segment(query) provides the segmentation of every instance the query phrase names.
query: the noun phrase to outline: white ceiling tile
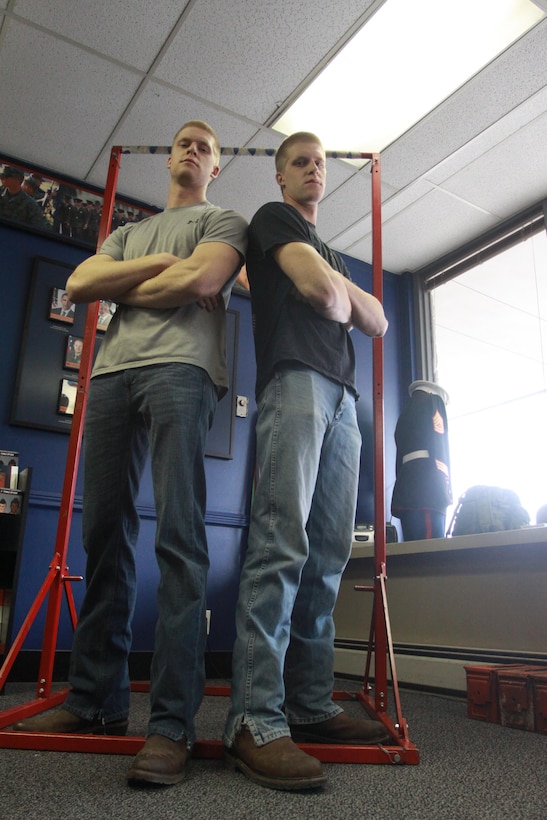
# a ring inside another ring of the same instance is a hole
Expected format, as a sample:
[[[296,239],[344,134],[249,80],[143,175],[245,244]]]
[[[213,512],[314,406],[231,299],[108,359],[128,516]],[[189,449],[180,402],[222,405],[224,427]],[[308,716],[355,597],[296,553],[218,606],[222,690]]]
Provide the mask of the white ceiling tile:
[[[111,144],[166,144],[184,119],[198,117],[209,121],[218,131],[223,145],[266,147],[278,144],[279,136],[267,127],[274,111],[298,93],[364,21],[381,0],[353,0],[333,6],[331,0],[279,0],[274,5],[243,0],[135,0],[99,0],[89,3],[55,0],[0,0],[2,93],[0,103],[0,152],[103,187]],[[382,179],[384,259],[386,268],[398,272],[426,265],[509,216],[545,195],[544,177],[545,115],[547,108],[546,20],[541,22],[382,153]],[[334,160],[329,163],[327,195],[319,209],[318,232],[338,249],[370,262],[370,173]],[[222,158],[220,176],[211,187],[211,196],[249,215],[266,200],[280,196],[273,182],[273,165],[266,158]],[[122,194],[162,207],[166,194],[165,157],[123,157],[119,188]],[[356,105],[366,105],[366,83],[355,82]],[[155,78],[144,73],[157,68]]]
[[[450,196],[437,189],[415,202],[397,215],[385,221],[382,228],[384,265],[387,270],[397,273],[419,269],[428,261],[439,257],[493,226],[497,220],[493,217],[467,205],[456,198]],[[357,242],[346,248],[346,252],[362,258],[363,247],[361,242]]]
[[[439,185],[476,160],[539,117],[547,110],[547,85],[520,105],[510,111],[471,140],[465,143],[444,160],[429,170],[426,175],[428,180]]]
[[[187,119],[200,119],[206,121],[215,129],[222,145],[243,145],[256,133],[253,127],[225,112],[161,84],[151,82],[147,84],[134,101],[124,120],[114,132],[108,150],[104,151],[89,176],[89,182],[104,187],[108,168],[111,145],[132,146],[170,145],[177,131]],[[154,157],[134,154],[122,156],[118,185],[119,190],[132,197],[163,208],[167,190],[167,170],[163,174],[167,157]],[[221,166],[227,163],[223,158]]]
[[[6,24],[4,40],[0,53],[0,73],[2,77],[2,93],[0,99],[0,145],[5,152],[82,179],[96,156],[98,147],[102,145],[135,91],[138,81],[135,75],[62,41],[22,23],[10,19]],[[34,66],[31,83],[27,71],[21,71],[21,65]]]
[[[153,10],[149,0],[97,0],[91,2],[71,2],[68,9],[66,0],[16,0],[14,12],[33,22],[119,61],[138,68],[142,71],[148,70],[171,30],[179,18],[186,4],[178,0],[162,0],[153,4]]]
[[[334,7],[331,0],[279,0],[275,3],[250,3],[246,0],[208,0],[194,4],[184,25],[158,66],[156,76],[262,124],[268,119],[301,82],[318,64],[372,4],[372,0],[349,0]]]
[[[398,192],[389,186],[382,183],[382,196],[381,219],[383,225],[428,193],[434,190],[430,183],[419,179],[416,183]],[[335,236],[331,236],[331,241],[336,243],[336,248],[348,248],[355,244],[362,237],[369,239],[369,234],[371,230],[371,204],[367,215],[352,224],[349,212],[351,208],[351,214],[355,219],[355,205],[353,196],[346,196],[345,204],[339,196],[336,205],[336,211],[342,210],[341,216],[345,218],[344,224],[351,226]],[[343,189],[336,194],[345,193]]]
[[[382,153],[383,180],[400,189],[416,179],[443,160],[539,91],[547,86],[547,62],[545,55],[547,36],[547,21],[546,19],[469,81]]]
[[[443,183],[443,188],[502,218],[506,218],[523,209],[531,202],[538,202],[547,195],[547,112],[520,129],[498,145],[492,148],[472,163]],[[490,180],[495,180],[495,185],[488,184]]]

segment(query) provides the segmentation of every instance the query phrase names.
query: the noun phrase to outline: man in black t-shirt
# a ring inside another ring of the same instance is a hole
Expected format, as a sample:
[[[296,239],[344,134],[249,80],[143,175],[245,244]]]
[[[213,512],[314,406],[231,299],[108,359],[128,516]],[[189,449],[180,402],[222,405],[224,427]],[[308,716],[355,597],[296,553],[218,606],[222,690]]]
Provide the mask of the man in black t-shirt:
[[[321,241],[315,230],[318,206],[325,188],[325,151],[314,134],[298,133],[284,141],[276,155],[276,176],[284,201],[267,204],[260,209],[250,224],[247,267],[253,306],[257,368],[257,477],[245,563],[242,572],[236,617],[237,635],[233,658],[232,705],[225,732],[226,759],[257,783],[282,790],[320,787],[327,780],[319,761],[298,748],[297,742],[362,744],[387,741],[389,736],[380,722],[348,717],[332,700],[334,677],[334,628],[332,616],[341,576],[350,554],[356,504],[361,438],[356,418],[355,356],[348,329],[353,325],[369,336],[382,336],[388,327],[380,302],[351,282],[344,261]]]

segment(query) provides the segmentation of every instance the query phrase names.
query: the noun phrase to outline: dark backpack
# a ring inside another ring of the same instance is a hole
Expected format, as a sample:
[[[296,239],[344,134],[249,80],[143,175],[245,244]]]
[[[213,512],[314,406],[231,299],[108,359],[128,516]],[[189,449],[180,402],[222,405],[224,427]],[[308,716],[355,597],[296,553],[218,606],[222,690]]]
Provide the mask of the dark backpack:
[[[530,524],[530,517],[526,510],[521,506],[519,498],[515,492],[511,490],[497,487],[478,485],[470,488],[461,496],[452,518],[447,534],[452,536],[519,529]]]

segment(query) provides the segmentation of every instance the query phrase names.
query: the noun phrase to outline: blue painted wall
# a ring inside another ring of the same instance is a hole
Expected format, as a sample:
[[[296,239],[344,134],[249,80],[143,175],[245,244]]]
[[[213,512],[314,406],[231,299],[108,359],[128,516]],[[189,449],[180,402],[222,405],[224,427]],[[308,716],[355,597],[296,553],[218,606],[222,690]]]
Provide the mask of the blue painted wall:
[[[69,436],[64,434],[9,425],[10,411],[34,258],[41,256],[74,266],[89,254],[84,250],[53,239],[0,225],[0,314],[2,373],[0,396],[0,448],[20,451],[20,465],[33,467],[33,477],[15,609],[14,630],[19,628],[47,574],[54,551]],[[230,460],[207,458],[208,503],[207,525],[211,562],[208,590],[208,607],[213,611],[208,649],[231,651],[234,635],[234,612],[240,564],[245,549],[254,455],[254,358],[249,299],[234,294],[230,307],[240,312],[236,393],[249,397],[249,417],[234,420],[234,458]],[[401,375],[407,369],[405,357],[410,347],[407,310],[409,287],[405,280],[387,273],[384,278],[384,303],[390,326],[385,342],[386,503],[388,510],[394,479],[395,452],[393,433],[401,405]],[[142,485],[138,504],[142,521],[138,549],[139,586],[137,607],[133,627],[133,650],[150,650],[153,646],[157,569],[153,552],[154,534],[154,513],[151,483],[147,470]],[[358,361],[358,385],[361,395],[358,407],[358,416],[364,440],[357,521],[372,521],[372,342],[355,331],[353,337]],[[68,555],[70,574],[84,575],[85,557],[80,538],[81,516],[81,468],[80,464]],[[36,650],[42,647],[45,610],[43,606],[26,640],[25,649]],[[345,257],[356,283],[371,290],[371,275],[369,265]],[[57,643],[57,649],[69,649],[72,641],[72,631],[66,610],[63,605]],[[83,595],[83,583],[73,583],[77,606]]]

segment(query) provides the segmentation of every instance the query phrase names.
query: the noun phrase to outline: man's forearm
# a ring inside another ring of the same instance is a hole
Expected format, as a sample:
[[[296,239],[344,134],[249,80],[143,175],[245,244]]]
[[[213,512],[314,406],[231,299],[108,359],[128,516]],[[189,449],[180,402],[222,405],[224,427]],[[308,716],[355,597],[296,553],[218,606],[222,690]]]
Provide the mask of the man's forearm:
[[[121,295],[143,282],[155,277],[167,267],[178,261],[177,257],[167,253],[149,255],[132,260],[118,261],[105,254],[98,254],[86,260],[77,267],[67,281],[66,289],[70,299],[75,303],[90,302],[100,299],[110,299],[114,301],[121,301]]]
[[[214,300],[230,277],[234,275],[240,262],[239,253],[231,246],[222,242],[212,242],[198,245],[190,257],[177,261],[156,276],[140,283],[119,296],[118,301],[132,306],[158,309],[180,307],[204,300]]]
[[[385,316],[383,308],[378,299],[360,288],[349,280],[344,278],[345,285],[351,305],[351,324],[362,332],[369,336],[376,337],[380,337],[384,335],[387,330],[388,322]]]

